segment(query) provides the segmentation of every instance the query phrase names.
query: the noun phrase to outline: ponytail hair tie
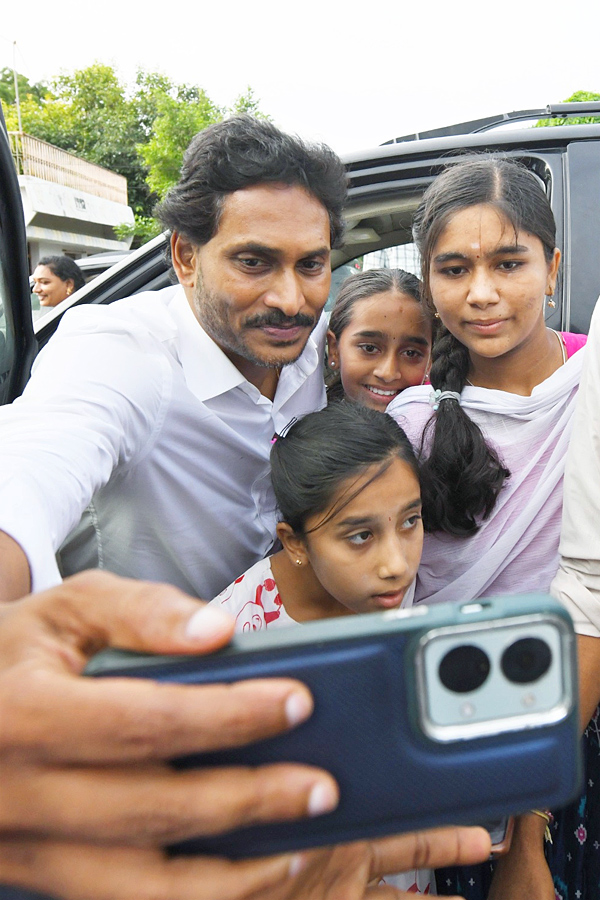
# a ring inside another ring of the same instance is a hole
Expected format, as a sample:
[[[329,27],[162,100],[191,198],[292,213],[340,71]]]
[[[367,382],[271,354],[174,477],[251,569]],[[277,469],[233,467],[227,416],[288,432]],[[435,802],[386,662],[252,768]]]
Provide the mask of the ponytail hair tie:
[[[461,398],[461,394],[454,391],[442,391],[438,389],[431,392],[429,396],[429,402],[435,412],[438,410],[439,405],[443,400],[450,399],[454,400],[460,404]]]

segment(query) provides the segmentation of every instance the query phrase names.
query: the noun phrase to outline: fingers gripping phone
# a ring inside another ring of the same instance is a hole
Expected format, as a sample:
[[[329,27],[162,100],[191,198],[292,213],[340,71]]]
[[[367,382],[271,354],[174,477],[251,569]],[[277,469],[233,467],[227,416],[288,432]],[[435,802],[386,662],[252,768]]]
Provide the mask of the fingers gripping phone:
[[[310,763],[332,772],[340,787],[340,804],[334,812],[315,819],[255,826],[220,835],[187,840],[175,848],[178,853],[206,853],[236,857],[269,854],[448,824],[470,824],[495,820],[533,808],[558,808],[576,795],[580,781],[574,633],[568,615],[553,598],[536,594],[344,617],[236,637],[230,646],[209,657],[155,657],[110,650],[93,659],[87,670],[90,675],[146,677],[162,681],[201,684],[280,676],[297,678],[311,688],[316,706],[312,718],[289,733],[244,747],[174,760],[172,765],[183,769],[201,766],[254,765],[280,761]]]

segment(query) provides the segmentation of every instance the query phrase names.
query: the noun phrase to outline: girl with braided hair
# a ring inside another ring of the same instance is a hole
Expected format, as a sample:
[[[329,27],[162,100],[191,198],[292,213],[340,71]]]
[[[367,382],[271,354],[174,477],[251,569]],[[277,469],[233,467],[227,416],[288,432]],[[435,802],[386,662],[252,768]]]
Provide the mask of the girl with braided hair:
[[[432,351],[431,386],[411,387],[395,398],[387,410],[407,432],[422,461],[423,520],[426,531],[422,564],[418,575],[414,602],[465,600],[496,594],[548,590],[558,567],[564,465],[583,354],[575,352],[585,343],[585,336],[555,332],[545,326],[545,310],[555,289],[560,258],[551,208],[539,178],[523,166],[507,159],[484,156],[450,165],[427,189],[414,222],[415,240],[421,252],[424,298],[442,325]],[[554,845],[545,845],[554,883],[543,854],[544,817],[535,814],[519,818],[510,852],[499,864],[488,896],[489,872],[438,875],[438,890],[481,900],[552,900],[556,897],[586,897],[585,829],[579,809],[575,806],[553,822]],[[592,875],[599,884],[600,858]]]

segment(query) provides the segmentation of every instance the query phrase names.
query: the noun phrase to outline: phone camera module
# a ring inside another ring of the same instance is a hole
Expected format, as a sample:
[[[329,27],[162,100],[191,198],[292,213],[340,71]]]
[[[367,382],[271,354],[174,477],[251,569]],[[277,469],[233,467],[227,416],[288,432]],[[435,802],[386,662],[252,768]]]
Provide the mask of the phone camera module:
[[[547,643],[539,638],[524,638],[515,642],[504,651],[501,661],[501,668],[506,678],[510,681],[517,684],[528,684],[536,681],[548,671],[552,660],[552,653]]]
[[[490,660],[486,653],[480,648],[474,645],[461,645],[450,650],[442,659],[439,665],[439,676],[442,683],[448,690],[457,693],[465,693],[473,691],[482,686],[486,680],[490,671]]]

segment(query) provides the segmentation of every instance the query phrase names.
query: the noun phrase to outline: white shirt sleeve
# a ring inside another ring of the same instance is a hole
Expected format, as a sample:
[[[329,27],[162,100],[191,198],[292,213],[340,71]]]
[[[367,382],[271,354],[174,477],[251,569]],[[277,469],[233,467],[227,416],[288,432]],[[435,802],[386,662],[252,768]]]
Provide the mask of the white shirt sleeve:
[[[61,581],[54,554],[79,519],[96,491],[107,482],[117,465],[125,467],[146,453],[162,423],[162,416],[172,380],[170,365],[147,331],[112,315],[109,308],[76,309],[67,314],[57,332],[36,361],[32,377],[22,397],[0,410],[0,528],[14,538],[25,551],[30,565],[33,590],[41,590]]]
[[[593,313],[587,345],[582,351],[585,356],[571,439],[567,455],[564,482],[564,498],[562,528],[560,544],[561,563],[559,571],[551,585],[551,593],[565,604],[573,619],[577,633],[600,637],[600,302]]]

